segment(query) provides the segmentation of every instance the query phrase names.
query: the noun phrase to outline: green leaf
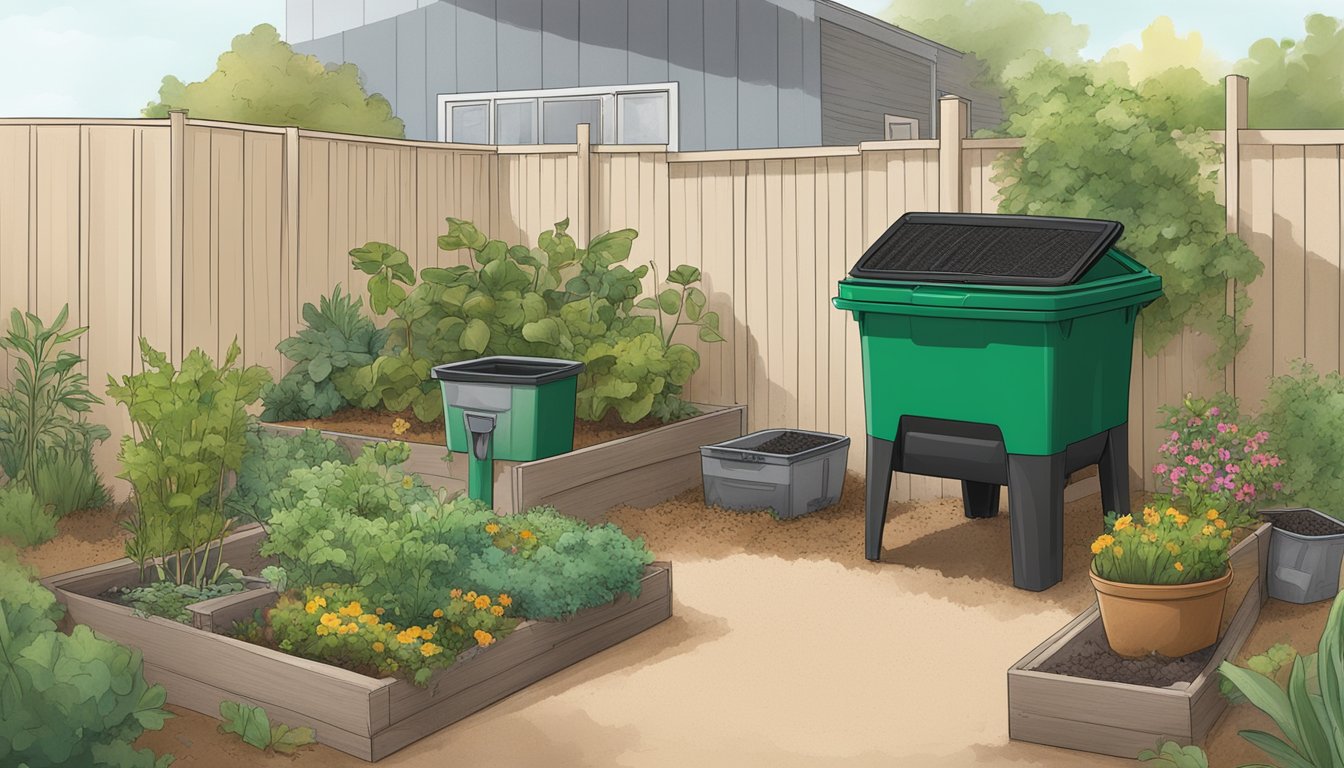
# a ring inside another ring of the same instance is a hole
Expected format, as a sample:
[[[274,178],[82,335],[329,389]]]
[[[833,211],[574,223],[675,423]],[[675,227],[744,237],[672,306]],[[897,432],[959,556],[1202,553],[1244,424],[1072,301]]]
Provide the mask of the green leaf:
[[[667,281],[677,285],[688,286],[701,280],[701,271],[697,268],[687,265],[680,265],[671,271]]]
[[[681,293],[673,289],[664,289],[658,296],[658,304],[661,311],[669,315],[675,316],[680,314],[682,303],[682,297]]]
[[[291,728],[282,725],[278,725],[273,728],[271,743],[272,748],[277,752],[285,754],[290,754],[294,752],[300,747],[316,743],[314,730],[309,727],[301,727]]]
[[[480,250],[486,245],[487,239],[472,223],[451,217],[446,220],[449,226],[448,233],[438,238],[438,245],[441,250],[451,251],[466,248],[473,250]]]
[[[234,733],[239,735],[244,742],[258,749],[263,750],[270,746],[271,736],[271,727],[268,716],[263,708],[245,703],[225,700],[220,703],[220,714],[223,721],[219,728],[220,733]]]
[[[562,338],[560,323],[555,318],[543,318],[543,319],[528,323],[521,328],[523,338],[530,342],[548,344],[552,346],[560,346]]]
[[[707,305],[707,297],[698,287],[689,287],[686,292],[685,301],[687,318],[693,323],[699,322]]]
[[[463,349],[470,350],[478,354],[483,354],[490,341],[491,331],[484,321],[478,318],[474,318],[468,323],[463,331],[459,342]]]

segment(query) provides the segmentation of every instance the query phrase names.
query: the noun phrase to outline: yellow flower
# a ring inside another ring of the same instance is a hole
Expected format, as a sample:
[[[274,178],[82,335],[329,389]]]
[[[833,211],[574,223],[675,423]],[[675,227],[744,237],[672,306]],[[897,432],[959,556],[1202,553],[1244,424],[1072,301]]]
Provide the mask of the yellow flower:
[[[1180,547],[1174,542],[1168,541],[1165,545],[1166,549],[1174,556],[1180,554]]]
[[[1150,532],[1144,535],[1145,540],[1150,543],[1155,543],[1159,536],[1155,533]]]
[[[525,529],[519,533],[519,537],[525,540],[533,538],[533,533],[529,530]]]
[[[461,589],[454,589],[450,591],[450,596],[453,598],[457,598],[461,597],[463,593]]]
[[[1220,535],[1224,539],[1230,538],[1232,534],[1232,530],[1223,530]]]
[[[441,618],[445,615],[442,609],[435,609],[432,615],[435,618]]]
[[[1174,517],[1180,513],[1173,507],[1168,507],[1166,511],[1165,510],[1165,515],[1169,517]]]
[[[1214,534],[1216,530],[1214,526],[1206,524],[1201,530],[1201,535],[1206,536],[1210,536]]]
[[[477,593],[474,591],[470,591],[466,593],[464,599],[468,602],[474,602],[477,597]]]
[[[1114,526],[1114,530],[1119,531],[1124,530],[1132,526],[1133,520],[1132,515],[1127,514],[1116,519]]]
[[[1123,546],[1116,545],[1112,549],[1113,554],[1117,559],[1123,556],[1124,552]]]
[[[1184,567],[1182,563],[1178,561],[1174,564],[1174,568],[1178,571],[1183,571]]]
[[[1146,507],[1143,511],[1143,516],[1144,520],[1147,525],[1155,525],[1160,522],[1161,516],[1151,507]]]
[[[323,607],[327,607],[327,602],[324,596],[317,596],[312,599],[318,606]]]
[[[380,653],[384,652],[385,646],[382,642],[376,641],[372,644],[372,648],[375,652]]]
[[[424,640],[428,640],[432,639],[435,633],[435,630],[431,628],[427,628],[421,631],[420,639]]]
[[[321,636],[325,636],[329,634],[330,630],[327,626],[318,626],[315,631],[317,635]]]
[[[395,435],[399,436],[408,431],[411,426],[409,422],[399,417],[392,422],[392,429]]]
[[[1175,520],[1177,527],[1183,527],[1189,520],[1189,516],[1182,514],[1178,514],[1175,516]]]
[[[510,596],[506,593],[501,593],[499,596],[498,601],[501,605],[506,606],[506,607],[512,605],[512,600]]]
[[[353,601],[347,606],[342,608],[338,611],[341,615],[352,616],[350,617],[358,616],[363,613],[361,604],[357,601]]]
[[[1226,528],[1226,523],[1223,519],[1218,519],[1213,522],[1215,527],[1221,530]]]
[[[1091,546],[1092,554],[1098,554],[1103,550],[1113,544],[1115,540],[1114,537],[1108,534],[1103,534],[1095,540]]]
[[[442,648],[432,643],[427,642],[421,645],[420,651],[423,656],[427,657],[431,657],[441,652]]]
[[[1219,514],[1218,510],[1214,509],[1210,509],[1206,514],[1206,518],[1209,520],[1215,520],[1219,518]]]
[[[329,613],[325,613],[320,620],[321,624],[330,628],[334,628],[338,627],[342,624],[341,620],[337,614]]]
[[[485,532],[492,535],[498,533],[500,529],[499,525],[495,523],[487,523],[484,528]]]
[[[477,629],[473,635],[479,645],[483,647],[492,644],[495,640],[492,634],[483,630]]]
[[[415,639],[421,637],[423,633],[422,628],[418,626],[412,626],[404,630],[410,638]]]
[[[388,622],[383,625],[383,629],[388,632],[392,631],[395,627],[392,623]]]
[[[491,601],[489,597],[485,595],[479,595],[473,603],[477,609],[483,609],[489,607],[491,603]]]
[[[504,615],[504,607],[500,605],[495,605],[490,608],[492,614],[498,617]]]
[[[310,599],[305,606],[305,611],[309,614],[315,614],[318,607],[316,601]]]
[[[375,609],[375,613],[377,616],[381,616],[385,613],[385,609],[381,607],[379,607]]]
[[[413,484],[413,479],[409,476],[403,476],[401,484],[404,489],[408,489],[412,488]]]
[[[378,624],[379,620],[377,616],[373,614],[365,614],[359,617],[359,621],[364,624],[372,626]]]
[[[396,635],[395,638],[397,642],[404,645],[413,643],[414,641],[418,639],[418,633],[414,635],[407,630],[403,630]]]

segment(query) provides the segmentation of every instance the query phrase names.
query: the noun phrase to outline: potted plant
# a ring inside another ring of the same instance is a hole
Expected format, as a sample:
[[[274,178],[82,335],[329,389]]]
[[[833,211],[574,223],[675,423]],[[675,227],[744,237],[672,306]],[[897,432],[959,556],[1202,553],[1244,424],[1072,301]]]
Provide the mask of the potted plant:
[[[1274,478],[1283,462],[1262,448],[1269,434],[1244,428],[1234,399],[1203,400],[1187,396],[1180,406],[1162,408],[1164,427],[1172,430],[1158,452],[1169,458],[1153,468],[1170,488],[1138,517],[1108,513],[1105,530],[1091,545],[1094,558],[1090,572],[1108,641],[1116,654],[1133,658],[1155,653],[1175,659],[1216,643],[1222,619],[1224,598],[1233,577],[1228,558],[1234,529],[1255,524],[1252,510],[1259,501],[1283,488]]]

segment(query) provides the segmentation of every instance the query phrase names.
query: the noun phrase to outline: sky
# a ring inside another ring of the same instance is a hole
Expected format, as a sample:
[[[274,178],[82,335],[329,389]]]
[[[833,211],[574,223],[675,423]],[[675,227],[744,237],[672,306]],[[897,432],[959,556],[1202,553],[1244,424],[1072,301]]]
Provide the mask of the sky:
[[[162,76],[172,73],[189,82],[201,79],[213,70],[216,57],[228,48],[232,37],[266,21],[284,32],[284,0],[3,0],[0,4],[0,29],[6,44],[0,47],[0,72],[6,73],[0,116],[134,117],[156,95]],[[1314,11],[1344,16],[1344,0],[1128,0],[1119,3],[1094,0],[1038,0],[1047,10],[1068,12],[1075,21],[1089,25],[1092,35],[1085,54],[1097,58],[1115,44],[1138,43],[1140,33],[1157,15],[1170,15],[1180,35],[1198,28],[1208,46],[1225,60],[1241,58],[1250,43],[1261,37],[1295,37],[1301,34],[1303,17]],[[867,13],[880,13],[890,0],[847,0],[847,4]]]

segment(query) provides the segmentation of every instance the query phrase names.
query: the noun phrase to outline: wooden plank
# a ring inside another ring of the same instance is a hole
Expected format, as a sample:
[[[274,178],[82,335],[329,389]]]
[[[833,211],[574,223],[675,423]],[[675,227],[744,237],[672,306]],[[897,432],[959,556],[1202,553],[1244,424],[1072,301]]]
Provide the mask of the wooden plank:
[[[35,153],[29,150],[35,127],[24,125],[0,125],[0,254],[4,267],[0,272],[0,307],[25,311],[29,309],[31,241],[34,233],[36,172]],[[8,361],[0,372],[0,385],[9,386],[13,358],[4,353]]]
[[[1304,210],[1305,202],[1304,178],[1305,172],[1304,148],[1299,146],[1275,146],[1273,150],[1273,291],[1273,375],[1283,375],[1291,372],[1291,363],[1305,355],[1306,316],[1303,299],[1305,292]]]
[[[846,359],[848,326],[855,322],[849,313],[837,311],[830,316],[829,328],[828,401],[830,405],[827,432],[847,434],[847,380],[850,374]],[[847,159],[842,158],[827,160],[828,218],[827,222],[829,274],[832,280],[840,280],[847,273],[846,226],[845,212],[847,203],[845,177]],[[864,466],[855,456],[858,441],[853,441],[849,460],[852,466]]]
[[[1320,370],[1331,371],[1340,369],[1341,295],[1340,291],[1341,241],[1341,183],[1340,146],[1310,146],[1305,148],[1304,201],[1305,293],[1303,310],[1306,324],[1305,345],[1305,358]]]
[[[747,163],[731,163],[732,227],[732,250],[733,278],[732,309],[734,380],[734,403],[742,404],[751,402],[750,364],[751,344],[748,326],[747,279]]]
[[[1164,731],[1144,731],[1111,724],[1097,724],[1035,714],[1009,707],[1009,739],[1132,759],[1144,749],[1151,749],[1159,740],[1172,739],[1187,745],[1191,736],[1187,733]]]
[[[1252,145],[1242,147],[1241,187],[1243,208],[1239,217],[1241,237],[1265,266],[1264,273],[1245,288],[1252,303],[1243,321],[1253,329],[1247,342],[1237,356],[1234,385],[1234,391],[1242,402],[1261,402],[1267,391],[1267,377],[1274,369],[1275,352],[1273,327],[1275,290],[1274,249],[1273,239],[1275,214],[1273,193],[1275,166],[1272,148]]]
[[[215,319],[214,359],[219,360],[235,339],[246,351],[249,345],[245,335],[244,318],[247,299],[245,288],[245,263],[244,202],[247,184],[245,159],[244,133],[232,131],[219,131],[212,137],[211,152],[213,197],[211,250],[211,258],[217,281],[217,295],[212,296],[211,316]]]
[[[1333,129],[1315,130],[1291,129],[1287,130],[1240,130],[1240,144],[1245,145],[1295,145],[1299,146],[1316,145],[1344,145],[1344,130]]]
[[[1235,660],[1260,615],[1259,585],[1265,581],[1257,576],[1250,585],[1251,589],[1240,601],[1239,606],[1225,632],[1225,637],[1199,677],[1190,684],[1191,734],[1193,741],[1202,742],[1229,704],[1219,689],[1220,676],[1217,667],[1225,660]]]
[[[862,466],[866,458],[866,444],[862,437],[866,432],[865,410],[857,405],[864,402],[861,352],[858,323],[845,322],[845,367],[841,370],[845,380],[844,395],[848,403],[844,430],[832,428],[832,432],[854,436],[851,446],[849,459],[856,466]],[[845,249],[840,253],[835,255],[843,265],[838,272],[842,274],[848,271],[850,261],[868,247],[862,231],[863,190],[860,177],[861,165],[859,157],[843,158],[845,174]]]
[[[768,368],[768,312],[767,285],[770,255],[767,250],[767,189],[765,161],[749,161],[747,165],[745,226],[746,236],[744,258],[746,270],[745,278],[746,320],[744,329],[747,343],[745,363],[748,367],[748,396],[750,432],[766,428],[770,420]]]
[[[189,605],[185,608],[192,615],[192,626],[204,632],[216,632],[225,633],[237,622],[251,617],[255,611],[271,607],[278,601],[279,593],[272,588],[258,588],[221,596]]]
[[[698,453],[672,457],[609,477],[583,483],[542,496],[533,494],[525,485],[521,485],[516,495],[523,500],[519,511],[542,505],[554,506],[562,514],[593,524],[606,522],[606,512],[617,506],[649,507],[670,499],[687,490],[701,486],[701,459]]]
[[[815,159],[797,160],[795,177],[797,210],[795,220],[796,267],[791,274],[795,288],[792,301],[797,313],[789,313],[796,321],[796,360],[797,384],[795,389],[798,411],[797,424],[801,429],[819,430],[817,418],[817,373],[819,366],[817,352],[817,331],[829,313],[835,311],[826,295],[818,290],[828,287],[824,278],[819,286],[814,282],[818,261],[818,253],[816,247],[816,186],[817,176]]]
[[[789,268],[783,257],[783,230],[784,224],[783,193],[783,160],[764,161],[765,188],[764,207],[764,250],[756,254],[757,261],[764,266],[764,291],[761,295],[764,321],[760,327],[751,329],[765,357],[761,371],[765,378],[756,388],[758,399],[753,405],[761,414],[760,428],[788,426],[786,400],[790,392],[785,385],[784,348],[786,341],[782,326],[785,309],[783,304],[784,290],[783,272]],[[786,342],[793,342],[796,338],[788,338]]]
[[[33,236],[29,262],[34,289],[30,295],[30,309],[45,320],[53,319],[64,305],[70,305],[70,327],[78,326],[81,316],[79,277],[81,202],[81,158],[83,153],[80,126],[42,126],[35,131]]]

